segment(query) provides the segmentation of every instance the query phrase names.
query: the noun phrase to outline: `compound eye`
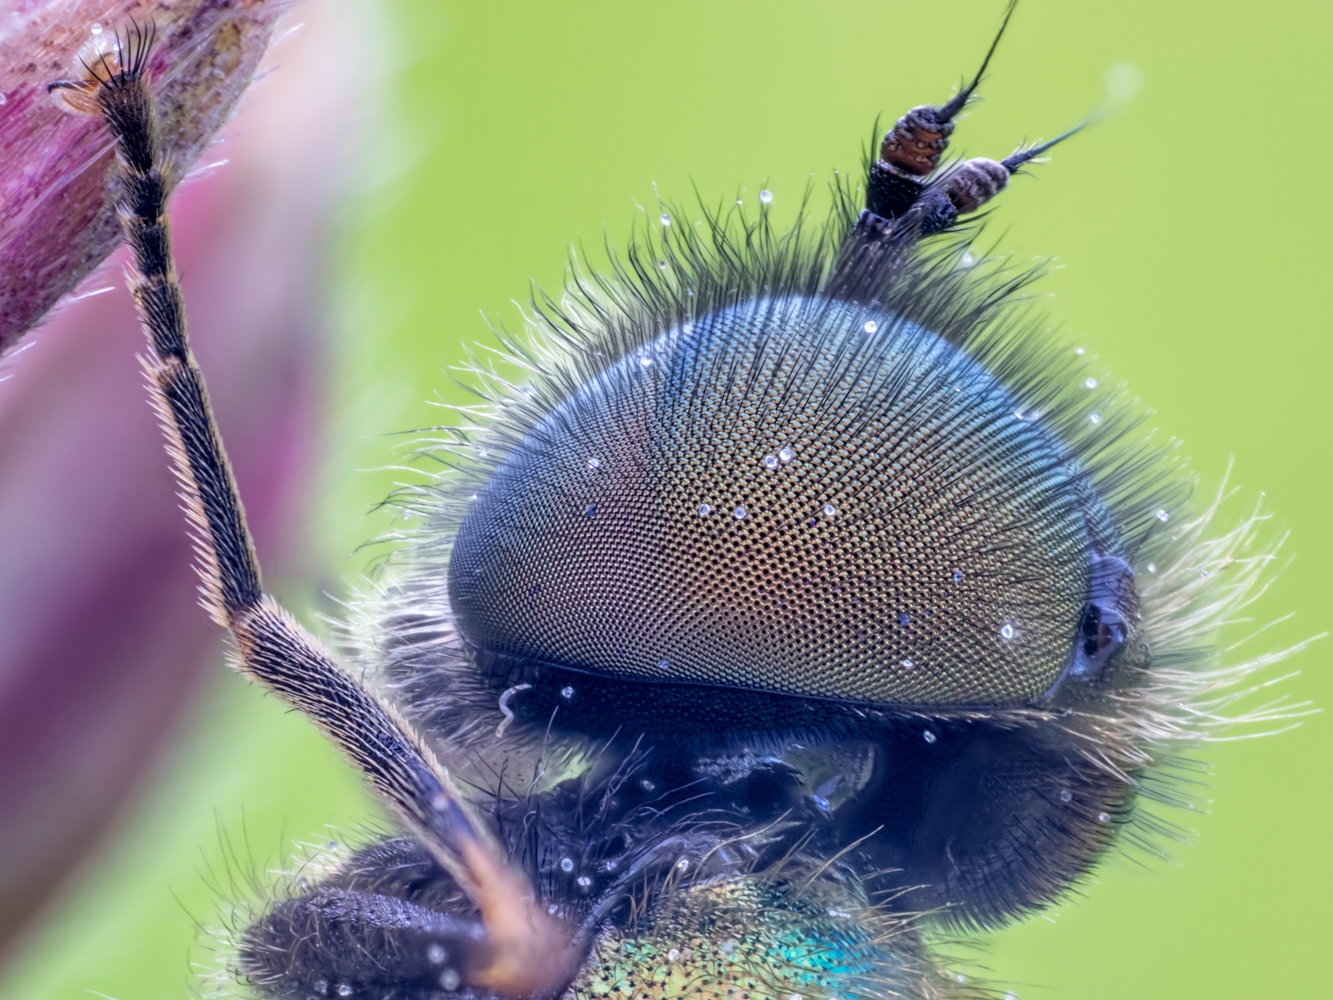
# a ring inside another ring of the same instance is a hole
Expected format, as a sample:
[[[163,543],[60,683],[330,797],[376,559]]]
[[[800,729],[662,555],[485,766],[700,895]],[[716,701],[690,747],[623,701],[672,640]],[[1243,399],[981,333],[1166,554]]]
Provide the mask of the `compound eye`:
[[[651,684],[701,685],[878,704],[994,706],[1033,705],[1072,669],[1094,672],[1124,639],[1123,560],[1097,554],[1119,548],[1107,510],[1056,434],[1058,423],[1026,407],[992,372],[953,343],[890,312],[816,297],[757,300],[713,313],[649,339],[591,378],[528,428],[468,508],[451,551],[448,592],[461,637],[480,654]]]

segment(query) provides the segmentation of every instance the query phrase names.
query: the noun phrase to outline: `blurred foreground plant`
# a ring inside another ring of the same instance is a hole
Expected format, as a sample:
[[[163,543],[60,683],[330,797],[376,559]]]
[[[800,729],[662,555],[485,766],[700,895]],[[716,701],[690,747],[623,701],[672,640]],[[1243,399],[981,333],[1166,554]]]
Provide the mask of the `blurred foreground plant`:
[[[173,202],[174,232],[196,345],[265,567],[281,568],[294,552],[295,518],[311,468],[323,364],[320,343],[321,272],[330,216],[348,146],[355,85],[328,54],[330,3],[307,11],[313,26],[279,48],[280,68],[236,121],[226,123],[289,5],[259,0],[185,0],[162,2],[56,0],[18,5],[0,19],[0,351],[13,347],[59,298],[91,273],[76,297],[0,361],[0,948],[8,946],[115,820],[146,768],[164,747],[218,651],[220,635],[198,608],[188,539],[135,356],[143,339],[116,263],[92,274],[121,239],[107,196],[111,152],[100,122],[63,115],[47,99],[46,83],[68,75],[76,52],[91,34],[152,16],[161,38],[152,66],[165,109],[164,133],[184,172],[225,129],[227,163],[187,182]]]

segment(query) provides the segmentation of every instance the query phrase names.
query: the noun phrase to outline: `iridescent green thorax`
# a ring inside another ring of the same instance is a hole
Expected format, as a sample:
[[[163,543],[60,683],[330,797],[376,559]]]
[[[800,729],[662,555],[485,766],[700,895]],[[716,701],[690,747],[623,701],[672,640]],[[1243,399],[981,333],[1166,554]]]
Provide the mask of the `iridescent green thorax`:
[[[641,934],[606,932],[566,1000],[601,998],[644,1000],[685,996],[711,1000],[825,1000],[868,995],[891,995],[921,988],[927,976],[917,958],[918,938],[903,920],[889,921],[849,893],[821,891],[799,894],[796,886],[753,877],[737,876],[691,887],[665,899]]]

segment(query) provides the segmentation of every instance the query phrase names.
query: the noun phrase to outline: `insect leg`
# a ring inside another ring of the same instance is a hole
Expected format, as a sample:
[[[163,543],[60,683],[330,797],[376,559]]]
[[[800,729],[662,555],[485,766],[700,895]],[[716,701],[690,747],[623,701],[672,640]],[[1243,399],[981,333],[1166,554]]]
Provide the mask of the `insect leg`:
[[[233,476],[212,413],[205,384],[188,344],[183,299],[172,258],[166,206],[173,180],[158,142],[156,117],[146,71],[156,29],[135,25],[117,40],[116,49],[92,56],[84,79],[53,84],[67,110],[101,115],[115,140],[120,168],[116,204],[134,260],[129,281],[151,349],[145,365],[195,539],[204,606],[216,621],[233,632],[239,645],[241,670],[313,720],[350,759],[478,905],[486,936],[485,956],[467,965],[472,985],[510,996],[546,996],[563,988],[573,968],[568,934],[539,909],[527,879],[510,867],[474,810],[458,793],[445,771],[396,710],[341,667],[301,625],[262,590],[258,564]]]

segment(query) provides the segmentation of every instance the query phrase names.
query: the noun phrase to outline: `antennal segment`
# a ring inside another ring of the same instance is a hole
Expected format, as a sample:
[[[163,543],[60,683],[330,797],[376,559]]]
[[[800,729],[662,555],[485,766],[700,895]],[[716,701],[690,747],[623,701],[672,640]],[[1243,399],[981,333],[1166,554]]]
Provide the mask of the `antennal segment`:
[[[921,180],[936,169],[955,126],[953,119],[967,106],[981,82],[1016,7],[1018,0],[1010,0],[1000,26],[977,71],[970,81],[964,84],[953,98],[939,106],[917,106],[900,118],[882,141],[877,161],[871,166],[867,190],[867,209],[885,220],[901,216],[922,194],[925,186]]]

